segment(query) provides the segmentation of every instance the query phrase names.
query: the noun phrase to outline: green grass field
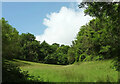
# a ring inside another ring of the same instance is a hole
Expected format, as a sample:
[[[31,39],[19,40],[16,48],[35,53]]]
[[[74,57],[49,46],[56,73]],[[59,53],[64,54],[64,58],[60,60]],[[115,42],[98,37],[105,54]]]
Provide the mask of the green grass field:
[[[31,62],[19,60],[14,59],[16,60],[12,61],[11,62],[19,66],[22,70],[27,71],[28,71],[30,75],[37,77],[40,76],[40,80],[43,80],[45,82],[109,82],[107,81],[112,82],[117,82],[118,80],[118,72],[114,70],[111,68],[110,67],[112,64],[112,60],[98,61],[93,61],[87,62],[77,63],[70,65],[58,65],[46,64]]]

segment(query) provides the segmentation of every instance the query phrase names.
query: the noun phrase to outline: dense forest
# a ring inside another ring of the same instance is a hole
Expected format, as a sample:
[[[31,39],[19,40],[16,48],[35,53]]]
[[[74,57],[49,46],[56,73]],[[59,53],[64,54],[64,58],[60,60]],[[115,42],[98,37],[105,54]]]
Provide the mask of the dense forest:
[[[36,62],[41,63],[51,64],[64,65],[72,64],[76,62],[91,61],[96,61],[108,59],[114,59],[114,66],[113,66],[116,70],[120,70],[120,65],[119,61],[120,55],[119,53],[120,49],[120,3],[106,2],[108,3],[99,2],[101,3],[93,2],[82,2],[81,4],[80,2],[79,8],[85,8],[85,12],[84,10],[85,15],[88,15],[95,18],[90,21],[85,25],[82,26],[76,36],[76,40],[72,41],[72,45],[70,46],[66,45],[62,45],[55,43],[54,43],[51,45],[49,44],[45,41],[41,42],[37,41],[34,35],[30,33],[25,33],[19,34],[15,27],[14,29],[3,17],[0,21],[2,22],[2,49],[3,69],[3,81],[4,81],[8,78],[6,77],[8,74],[10,75],[8,68],[12,68],[11,71],[11,73],[14,73],[18,75],[23,73],[16,73],[12,71],[12,70],[17,71],[17,70],[18,69],[14,70],[13,66],[5,64],[4,60],[7,59],[7,60],[18,59]],[[24,77],[26,76],[22,76],[20,77]]]

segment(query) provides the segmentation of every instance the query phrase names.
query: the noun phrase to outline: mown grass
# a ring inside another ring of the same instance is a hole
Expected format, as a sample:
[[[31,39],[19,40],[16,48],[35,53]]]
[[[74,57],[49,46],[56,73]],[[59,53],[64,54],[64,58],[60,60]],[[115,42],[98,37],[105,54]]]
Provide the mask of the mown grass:
[[[110,68],[112,64],[112,60],[99,61],[95,61],[85,62],[77,63],[70,65],[58,65],[46,64],[31,62],[19,60],[14,59],[16,60],[12,61],[11,62],[17,65],[19,65],[19,66],[22,70],[29,71],[29,74],[34,76],[36,77],[40,77],[40,80],[43,80],[45,82],[118,82],[118,72],[111,68]]]

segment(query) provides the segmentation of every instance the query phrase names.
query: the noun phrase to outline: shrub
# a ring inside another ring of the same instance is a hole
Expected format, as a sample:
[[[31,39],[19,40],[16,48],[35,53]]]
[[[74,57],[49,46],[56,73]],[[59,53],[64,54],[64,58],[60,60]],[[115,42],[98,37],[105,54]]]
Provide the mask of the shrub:
[[[28,71],[23,71],[18,67],[13,64],[8,62],[8,61],[3,60],[2,67],[2,83],[11,82],[31,82],[38,81],[38,79],[33,76],[30,76],[28,73]]]
[[[83,61],[88,55],[83,53],[83,54],[80,55],[79,60],[79,61]]]
[[[97,57],[96,55],[93,59],[94,61],[103,60],[104,59],[103,56],[99,55]]]
[[[92,56],[90,55],[86,57],[83,61],[91,61],[92,60]]]

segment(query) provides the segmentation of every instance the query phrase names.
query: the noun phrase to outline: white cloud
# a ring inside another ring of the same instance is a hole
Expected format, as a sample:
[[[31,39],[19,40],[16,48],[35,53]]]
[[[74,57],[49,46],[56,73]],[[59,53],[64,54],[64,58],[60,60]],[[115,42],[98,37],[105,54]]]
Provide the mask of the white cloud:
[[[45,40],[47,42],[50,44],[55,43],[63,44],[67,45],[71,45],[72,44],[72,40],[74,40],[78,32],[79,32],[80,26],[85,25],[88,21],[89,23],[90,18],[91,20],[92,18],[88,16],[84,16],[83,10],[79,11],[76,11],[73,9],[65,7],[62,7],[58,13],[55,12],[48,15],[47,14],[47,18],[45,18],[43,23],[46,27],[47,25],[47,27],[42,35],[40,35],[36,36],[36,40],[42,41],[41,42]]]

